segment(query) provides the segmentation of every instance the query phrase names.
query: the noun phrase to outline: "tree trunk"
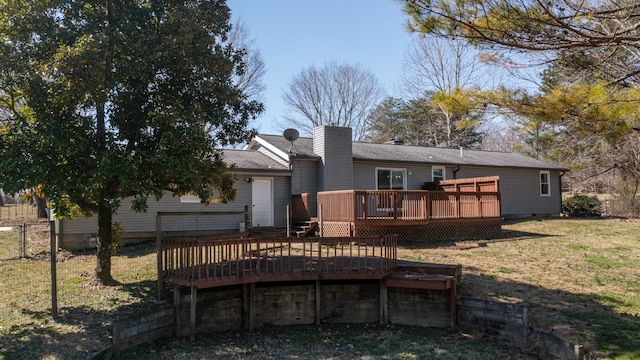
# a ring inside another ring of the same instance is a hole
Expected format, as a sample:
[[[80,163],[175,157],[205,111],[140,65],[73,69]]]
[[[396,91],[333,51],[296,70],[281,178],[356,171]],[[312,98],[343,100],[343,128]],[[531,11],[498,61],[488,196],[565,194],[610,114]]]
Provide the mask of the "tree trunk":
[[[97,249],[97,264],[95,276],[91,283],[94,285],[104,285],[106,286],[115,285],[116,283],[111,274],[112,235],[111,229],[113,212],[107,199],[102,199],[99,204],[98,209],[98,226]]]
[[[47,203],[45,198],[34,193],[33,198],[37,205],[37,217],[40,218],[48,218],[48,215],[46,210],[47,208]]]

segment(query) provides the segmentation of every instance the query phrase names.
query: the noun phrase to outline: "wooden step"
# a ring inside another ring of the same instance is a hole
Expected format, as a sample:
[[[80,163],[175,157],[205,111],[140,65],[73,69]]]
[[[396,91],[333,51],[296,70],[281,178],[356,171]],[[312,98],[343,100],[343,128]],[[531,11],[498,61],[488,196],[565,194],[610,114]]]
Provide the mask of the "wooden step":
[[[297,226],[297,230],[294,231],[297,237],[303,237],[307,235],[318,227],[318,223],[317,220],[308,220],[303,223],[302,224]]]

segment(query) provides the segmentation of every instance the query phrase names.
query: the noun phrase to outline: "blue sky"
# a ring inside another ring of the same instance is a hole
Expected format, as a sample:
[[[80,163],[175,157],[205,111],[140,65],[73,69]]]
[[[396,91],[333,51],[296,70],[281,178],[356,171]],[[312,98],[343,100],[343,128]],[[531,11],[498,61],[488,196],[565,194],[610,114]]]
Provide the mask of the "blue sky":
[[[376,76],[388,95],[394,95],[394,85],[400,78],[403,57],[412,36],[406,29],[407,16],[403,12],[400,4],[393,0],[227,0],[234,20],[239,17],[247,25],[266,64],[267,70],[263,80],[266,86],[264,102],[267,111],[253,124],[261,133],[280,134],[285,126],[282,119],[286,111],[282,96],[292,79],[309,66],[321,67],[330,62],[359,64]]]

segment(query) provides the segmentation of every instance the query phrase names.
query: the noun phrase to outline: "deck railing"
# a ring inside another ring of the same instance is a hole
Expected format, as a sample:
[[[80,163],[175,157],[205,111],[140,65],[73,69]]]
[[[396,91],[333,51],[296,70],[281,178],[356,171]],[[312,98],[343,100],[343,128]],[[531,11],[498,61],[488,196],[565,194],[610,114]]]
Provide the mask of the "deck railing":
[[[397,261],[397,236],[379,237],[337,238],[291,238],[269,239],[250,238],[222,240],[202,240],[162,239],[162,276],[166,282],[187,286],[210,287],[258,281],[270,281],[316,279],[320,278],[329,279],[368,277],[381,278],[395,269]]]
[[[301,194],[293,194],[292,197],[291,215],[293,221],[304,221],[310,219],[310,193],[303,193]]]
[[[331,191],[318,193],[318,205],[322,207],[322,217],[324,221],[350,221],[354,222],[367,220],[422,221],[437,219],[483,218],[500,217],[500,193],[475,191],[469,192],[368,190],[347,190],[343,191]]]

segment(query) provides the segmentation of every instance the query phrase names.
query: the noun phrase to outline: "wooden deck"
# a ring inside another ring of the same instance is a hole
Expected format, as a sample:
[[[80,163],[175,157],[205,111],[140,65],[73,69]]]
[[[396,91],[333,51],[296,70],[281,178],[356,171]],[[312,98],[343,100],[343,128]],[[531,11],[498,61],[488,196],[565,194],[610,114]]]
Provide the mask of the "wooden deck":
[[[325,236],[383,236],[387,234],[398,234],[400,240],[480,238],[498,235],[501,231],[500,193],[495,191],[454,191],[450,189],[445,191],[404,191],[382,190],[357,190],[331,191],[318,193],[320,233]]]
[[[456,311],[456,288],[460,280],[461,266],[455,265],[429,264],[397,260],[397,236],[379,237],[333,238],[284,238],[276,239],[254,238],[228,239],[161,239],[159,282],[172,284],[174,291],[174,303],[178,312],[176,323],[180,325],[181,288],[190,287],[189,300],[189,337],[193,340],[196,334],[198,293],[199,289],[241,285],[242,323],[244,328],[251,330],[255,321],[256,306],[261,306],[255,300],[256,284],[263,282],[276,282],[278,286],[293,281],[315,281],[315,302],[306,305],[315,307],[315,320],[318,325],[322,318],[322,305],[326,300],[321,293],[321,283],[326,281],[379,280],[379,321],[384,324],[389,323],[389,292],[399,296],[398,288],[443,291],[448,294],[445,305],[449,316],[448,322],[451,329],[455,329]],[[423,314],[426,309],[416,309],[412,301],[405,311]],[[395,301],[393,311],[404,311]],[[403,314],[406,318],[415,321],[415,316]],[[439,309],[441,305],[432,305]]]
[[[457,192],[447,191],[426,191],[418,190],[414,191],[372,190],[345,190],[343,191],[331,191],[318,193],[318,203],[322,210],[322,221],[341,221],[359,223],[371,223],[388,225],[427,222],[432,220],[451,219],[500,218],[500,192],[473,191]]]
[[[162,239],[162,276],[164,281],[177,285],[201,288],[205,288],[257,282],[312,280],[363,279],[381,279],[394,271],[397,261],[397,235],[384,237],[340,238],[291,238],[267,239],[251,238],[222,240],[218,239],[206,240]]]

